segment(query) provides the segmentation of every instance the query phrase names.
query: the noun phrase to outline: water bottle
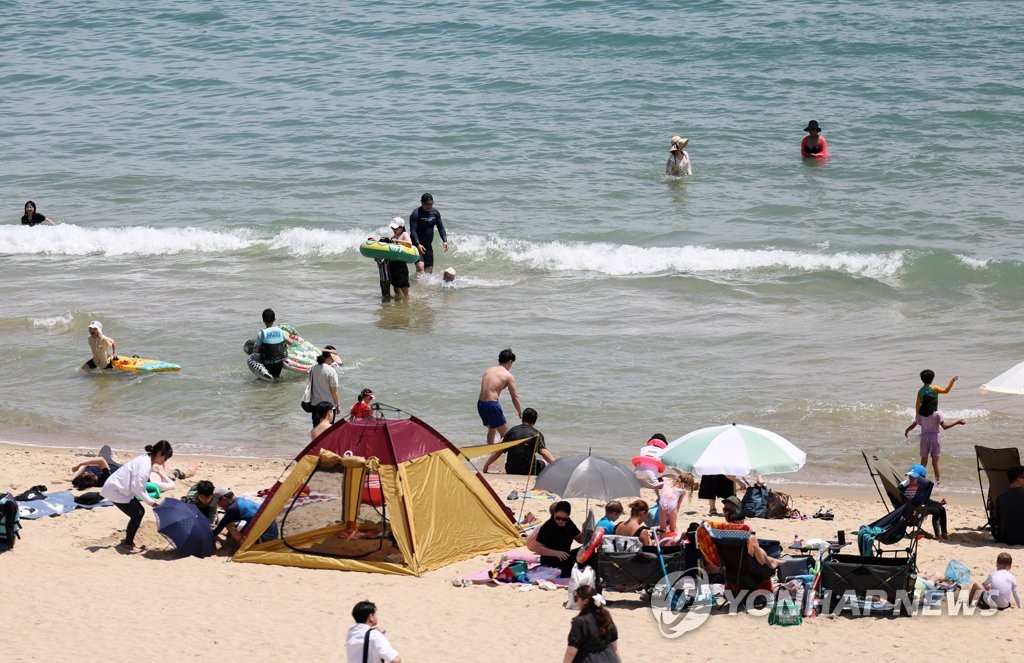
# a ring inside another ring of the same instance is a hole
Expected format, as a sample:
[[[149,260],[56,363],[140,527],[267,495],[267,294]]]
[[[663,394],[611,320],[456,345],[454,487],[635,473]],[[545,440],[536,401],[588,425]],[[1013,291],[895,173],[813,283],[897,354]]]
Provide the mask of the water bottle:
[[[802,548],[802,540],[797,533],[797,535],[794,535],[793,542],[791,548],[798,549]]]

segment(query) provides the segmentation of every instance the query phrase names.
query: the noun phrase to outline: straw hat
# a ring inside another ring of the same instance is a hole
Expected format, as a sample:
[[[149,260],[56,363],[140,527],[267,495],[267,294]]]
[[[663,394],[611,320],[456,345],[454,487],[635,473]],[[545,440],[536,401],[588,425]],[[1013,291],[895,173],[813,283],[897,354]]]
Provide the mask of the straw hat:
[[[669,152],[673,152],[679,150],[684,150],[687,146],[689,142],[689,138],[683,138],[675,136],[671,147]]]

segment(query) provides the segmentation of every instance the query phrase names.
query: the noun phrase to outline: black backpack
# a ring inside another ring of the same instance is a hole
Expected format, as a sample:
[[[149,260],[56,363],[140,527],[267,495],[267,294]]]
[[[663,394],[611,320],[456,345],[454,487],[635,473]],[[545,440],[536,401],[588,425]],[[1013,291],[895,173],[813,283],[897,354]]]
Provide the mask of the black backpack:
[[[20,522],[19,506],[17,502],[11,494],[8,493],[0,496],[0,551],[14,547],[15,542],[20,536],[19,531],[21,527]]]
[[[741,502],[743,511],[746,517],[751,518],[764,518],[768,517],[769,503],[771,492],[766,486],[760,485],[755,485],[747,488]]]

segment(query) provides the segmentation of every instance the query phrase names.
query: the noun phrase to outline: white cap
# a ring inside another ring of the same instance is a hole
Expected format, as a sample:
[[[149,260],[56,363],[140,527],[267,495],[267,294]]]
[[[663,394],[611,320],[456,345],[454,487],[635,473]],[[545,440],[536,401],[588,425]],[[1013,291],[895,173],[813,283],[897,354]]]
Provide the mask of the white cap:
[[[405,228],[405,220],[401,217],[395,217],[392,221],[390,225],[391,229]]]
[[[100,321],[94,320],[88,325],[89,329],[96,329],[101,332],[102,332],[102,324]]]

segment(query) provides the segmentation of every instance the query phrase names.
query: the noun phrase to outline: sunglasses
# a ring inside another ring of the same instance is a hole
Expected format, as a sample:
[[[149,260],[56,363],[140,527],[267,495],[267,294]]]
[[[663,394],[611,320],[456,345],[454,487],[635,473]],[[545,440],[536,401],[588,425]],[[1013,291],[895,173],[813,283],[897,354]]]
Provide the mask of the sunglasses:
[[[559,517],[555,516],[554,519],[557,522],[568,522],[570,518],[566,517]]]

